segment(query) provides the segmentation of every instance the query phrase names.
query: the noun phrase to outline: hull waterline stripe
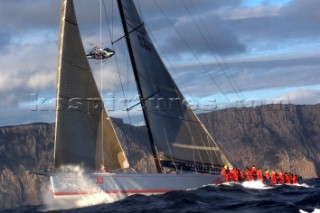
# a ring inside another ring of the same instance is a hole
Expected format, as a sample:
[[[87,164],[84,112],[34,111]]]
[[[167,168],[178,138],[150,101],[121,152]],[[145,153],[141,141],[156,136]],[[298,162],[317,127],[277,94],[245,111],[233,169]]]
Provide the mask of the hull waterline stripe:
[[[160,189],[158,190],[113,190],[101,192],[97,191],[87,192],[57,192],[53,193],[53,195],[58,196],[76,195],[96,194],[100,193],[113,194],[137,194],[142,193],[140,194],[147,193],[163,193],[175,190],[179,190],[177,189]]]

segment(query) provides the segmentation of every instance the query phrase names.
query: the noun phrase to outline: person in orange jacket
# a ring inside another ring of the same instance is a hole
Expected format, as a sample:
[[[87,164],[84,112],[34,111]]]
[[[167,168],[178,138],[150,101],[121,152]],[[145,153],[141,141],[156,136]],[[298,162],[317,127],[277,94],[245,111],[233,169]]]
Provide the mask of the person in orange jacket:
[[[285,177],[282,171],[281,170],[278,176],[278,183],[283,184],[285,183]]]
[[[237,182],[239,181],[239,170],[235,167],[232,169],[233,179],[236,183]]]
[[[257,167],[256,169],[255,165],[252,165],[251,171],[253,179],[256,179],[257,177]]]
[[[244,174],[240,169],[239,171],[239,180],[240,182],[244,181]]]
[[[290,177],[291,175],[287,173],[284,174],[285,180],[286,185],[287,184],[291,184],[291,179],[290,181],[291,178]]]
[[[270,179],[270,174],[268,170],[266,168],[265,173],[264,175],[266,179]]]
[[[245,171],[246,180],[248,181],[252,181],[253,179],[252,175],[252,171],[247,167]]]
[[[275,170],[273,170],[273,172],[271,174],[271,184],[277,184],[278,176]]]
[[[263,183],[264,181],[264,177],[262,171],[259,169],[258,168],[256,172],[257,176],[257,179]]]
[[[224,181],[226,182],[230,181],[230,170],[229,172],[228,166],[224,166],[221,171],[221,175],[225,176],[224,177]]]

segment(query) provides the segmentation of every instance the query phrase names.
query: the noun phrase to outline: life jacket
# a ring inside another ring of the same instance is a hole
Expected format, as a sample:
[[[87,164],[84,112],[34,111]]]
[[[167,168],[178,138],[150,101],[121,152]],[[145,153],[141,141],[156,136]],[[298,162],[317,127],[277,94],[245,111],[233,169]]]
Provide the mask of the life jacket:
[[[266,179],[270,179],[270,175],[268,171],[265,171],[265,177]]]
[[[281,184],[285,183],[285,178],[283,173],[281,171],[278,176],[278,182]]]
[[[229,181],[233,181],[234,179],[234,177],[233,170],[229,170],[228,177],[229,175]]]
[[[291,172],[289,175],[290,183],[293,183],[293,174]]]
[[[249,169],[246,169],[245,172],[246,177],[247,181],[252,181],[253,180],[252,173]]]
[[[239,181],[239,171],[235,168],[234,167],[232,171],[233,175],[233,180],[237,182]]]
[[[229,181],[230,180],[229,176],[229,172],[230,173],[228,169],[223,168],[221,171],[221,175],[225,176],[224,177],[225,182]]]
[[[277,179],[278,181],[277,174],[274,170],[271,175],[271,184],[277,184]]]
[[[293,184],[297,184],[298,183],[297,176],[298,175],[293,174],[292,182]]]
[[[257,172],[257,176],[258,180],[262,181],[263,183],[264,179],[264,178],[261,170],[257,170],[256,174]]]
[[[285,174],[285,183],[287,184],[291,184],[290,175],[291,174]]]

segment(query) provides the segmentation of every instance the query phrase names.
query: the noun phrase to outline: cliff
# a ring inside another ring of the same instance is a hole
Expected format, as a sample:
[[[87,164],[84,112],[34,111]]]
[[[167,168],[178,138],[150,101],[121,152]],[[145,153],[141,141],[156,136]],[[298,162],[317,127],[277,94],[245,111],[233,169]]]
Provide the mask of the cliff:
[[[320,177],[320,104],[309,106],[279,105],[272,105],[255,108],[242,108],[221,110],[199,115],[199,117],[233,164],[242,168],[253,164],[262,169],[267,168],[271,169],[276,168],[294,172],[306,178]],[[28,173],[27,171],[53,170],[53,156],[54,124],[36,123],[27,125],[0,127],[0,208],[8,208],[16,206],[29,204],[33,205],[42,203],[41,197],[43,192],[48,190],[49,185],[46,178]],[[149,172],[155,170],[149,145],[145,127],[138,127],[125,124],[119,119],[113,119],[116,131],[123,144],[124,150],[129,153],[128,158],[132,167],[138,171]]]
[[[252,164],[262,169],[272,169],[276,168],[294,172],[306,178],[320,177],[320,105],[301,106],[289,105],[270,105],[257,108],[236,108],[212,112],[198,116],[224,152],[234,165],[243,168]]]

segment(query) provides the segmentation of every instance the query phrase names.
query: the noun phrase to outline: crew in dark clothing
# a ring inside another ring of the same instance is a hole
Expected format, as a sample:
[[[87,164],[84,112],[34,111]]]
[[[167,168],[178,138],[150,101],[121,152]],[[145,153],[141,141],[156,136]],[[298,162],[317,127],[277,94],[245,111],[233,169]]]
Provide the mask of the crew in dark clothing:
[[[298,182],[298,178],[296,174],[293,174],[292,181],[293,184],[297,184]]]

